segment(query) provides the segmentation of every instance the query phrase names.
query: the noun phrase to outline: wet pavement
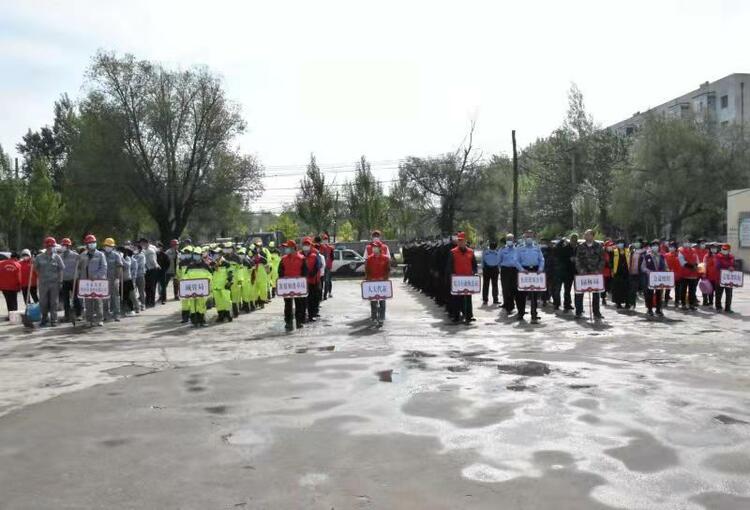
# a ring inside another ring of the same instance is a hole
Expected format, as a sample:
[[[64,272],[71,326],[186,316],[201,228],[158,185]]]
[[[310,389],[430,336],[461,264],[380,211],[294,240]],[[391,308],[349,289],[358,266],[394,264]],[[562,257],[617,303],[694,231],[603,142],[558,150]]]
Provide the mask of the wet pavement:
[[[509,321],[496,307],[475,307],[478,320],[470,326],[453,326],[428,298],[397,282],[383,329],[369,327],[369,307],[359,299],[358,282],[335,282],[335,299],[323,303],[322,320],[295,333],[284,333],[280,301],[232,323],[196,330],[180,325],[177,303],[158,307],[141,316],[92,330],[67,327],[29,332],[18,326],[0,324],[0,509],[121,508],[228,509],[548,509],[750,509],[750,292],[737,291],[734,316],[717,315],[705,308],[693,313],[668,310],[666,320],[649,320],[642,309],[619,313],[607,306],[604,323],[576,322],[568,315],[543,311],[541,325]]]

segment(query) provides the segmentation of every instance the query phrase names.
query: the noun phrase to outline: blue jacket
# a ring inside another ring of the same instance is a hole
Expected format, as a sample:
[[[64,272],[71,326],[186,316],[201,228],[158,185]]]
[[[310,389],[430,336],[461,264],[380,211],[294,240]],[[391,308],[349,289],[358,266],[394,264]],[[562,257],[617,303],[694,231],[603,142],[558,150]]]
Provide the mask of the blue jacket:
[[[500,260],[500,249],[495,249],[493,250],[488,248],[482,251],[482,263],[484,267],[498,267]]]
[[[522,271],[529,267],[536,267],[539,272],[544,272],[544,258],[540,248],[535,245],[521,245],[517,250],[518,267],[519,271]]]
[[[505,267],[518,268],[518,253],[516,247],[509,247],[507,246],[500,250],[499,264],[501,267]]]

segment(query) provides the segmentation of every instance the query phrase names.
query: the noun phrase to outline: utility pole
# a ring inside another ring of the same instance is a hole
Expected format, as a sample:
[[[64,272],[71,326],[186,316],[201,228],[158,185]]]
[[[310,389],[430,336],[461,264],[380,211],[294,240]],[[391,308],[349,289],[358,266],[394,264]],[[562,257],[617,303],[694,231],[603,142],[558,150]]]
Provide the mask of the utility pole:
[[[513,200],[512,223],[513,236],[517,236],[518,224],[518,179],[519,177],[516,142],[516,131],[512,129],[513,168]]]
[[[573,194],[575,197],[577,183],[576,182],[576,157],[575,148],[574,146],[571,156],[571,175]],[[571,211],[572,213],[572,221],[573,223],[572,227],[574,231],[576,228],[576,219],[575,202],[573,202]]]
[[[17,222],[16,231],[16,249],[17,251],[21,249],[21,236],[22,238],[21,226],[22,222],[20,218]],[[15,181],[14,186],[20,186],[19,174],[19,170],[18,157],[14,158],[15,168]]]
[[[334,229],[333,234],[333,240],[334,246],[335,246],[337,234],[338,212],[339,195],[339,191],[337,189],[334,207],[334,216],[333,225]]]

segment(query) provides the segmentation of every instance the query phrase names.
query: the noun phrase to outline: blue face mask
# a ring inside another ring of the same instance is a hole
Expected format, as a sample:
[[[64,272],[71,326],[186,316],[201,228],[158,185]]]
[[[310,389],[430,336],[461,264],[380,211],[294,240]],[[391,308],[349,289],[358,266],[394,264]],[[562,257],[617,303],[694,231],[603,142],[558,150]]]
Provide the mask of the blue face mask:
[[[526,246],[531,246],[533,243],[533,239],[531,238],[524,238],[524,242]]]

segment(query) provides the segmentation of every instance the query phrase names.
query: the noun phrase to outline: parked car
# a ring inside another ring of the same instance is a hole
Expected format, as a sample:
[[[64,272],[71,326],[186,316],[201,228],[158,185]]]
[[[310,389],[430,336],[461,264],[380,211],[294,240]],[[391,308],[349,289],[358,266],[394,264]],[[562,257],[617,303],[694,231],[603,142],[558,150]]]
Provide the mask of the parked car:
[[[363,276],[365,269],[365,260],[363,256],[351,249],[335,249],[332,271],[333,276]]]

